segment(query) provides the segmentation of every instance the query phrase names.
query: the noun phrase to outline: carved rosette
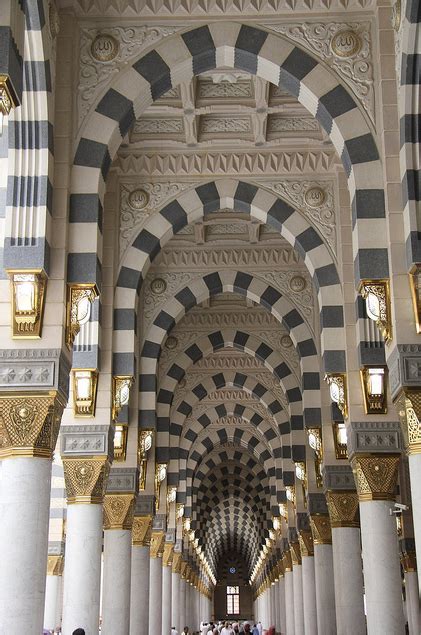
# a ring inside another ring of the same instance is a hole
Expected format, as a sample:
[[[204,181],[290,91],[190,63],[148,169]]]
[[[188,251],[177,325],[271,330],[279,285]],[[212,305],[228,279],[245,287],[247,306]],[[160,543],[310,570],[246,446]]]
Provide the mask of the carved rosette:
[[[152,516],[134,516],[133,520],[132,529],[132,544],[135,546],[148,546],[150,543],[150,531],[152,520]]]
[[[401,424],[404,441],[407,454],[421,454],[421,391],[415,390],[406,390],[401,392],[396,402]]]
[[[313,540],[313,545],[328,545],[332,544],[332,537],[330,520],[328,515],[319,514],[315,514],[310,516],[310,523]]]
[[[174,553],[174,543],[165,543],[164,546],[163,553],[163,557],[162,555],[163,560],[162,562],[163,566],[169,567],[172,566],[173,559]]]
[[[64,555],[48,555],[47,566],[47,575],[52,576],[60,576],[63,574],[64,564]]]
[[[164,548],[165,535],[165,531],[152,531],[151,535],[150,548],[150,557],[155,558],[162,557]]]
[[[400,455],[394,454],[392,455],[356,455],[352,461],[352,465],[356,481],[358,494],[360,502],[376,500],[395,500]]]
[[[56,395],[40,396],[12,396],[0,396],[0,458],[15,456],[31,456],[52,458],[58,435],[63,408]]]
[[[134,505],[134,494],[105,494],[103,512],[104,510],[103,524],[105,530],[121,529],[128,530],[132,530]]]
[[[302,557],[309,556],[313,556],[314,552],[313,537],[311,531],[301,530],[298,535],[301,554]]]
[[[292,562],[293,566],[297,566],[302,564],[300,545],[299,540],[292,542],[289,543]]]
[[[106,485],[110,467],[108,457],[100,456],[99,457],[73,458],[63,458],[63,465],[68,504],[102,504],[104,500]]]
[[[329,512],[330,522],[332,528],[347,527],[359,527],[359,501],[357,491],[339,491],[328,491],[326,494],[326,499]]]

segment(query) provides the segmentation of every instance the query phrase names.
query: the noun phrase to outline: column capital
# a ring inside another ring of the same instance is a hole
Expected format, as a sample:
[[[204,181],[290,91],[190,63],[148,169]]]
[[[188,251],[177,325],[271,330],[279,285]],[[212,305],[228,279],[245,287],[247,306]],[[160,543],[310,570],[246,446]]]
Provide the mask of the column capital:
[[[293,566],[301,565],[302,563],[302,559],[301,555],[300,544],[298,538],[298,534],[297,536],[297,540],[292,542],[290,542],[290,549],[292,562]]]
[[[316,514],[310,515],[310,523],[313,540],[314,545],[332,544],[332,537],[330,520],[328,515]]]
[[[283,552],[282,561],[284,573],[291,572],[292,570],[292,559],[291,554],[289,549],[288,549]]]
[[[403,389],[412,389],[421,388],[421,344],[397,344],[388,359],[389,377],[389,383],[392,400],[395,400]]]
[[[150,550],[150,557],[155,558],[162,557],[164,548],[165,535],[165,531],[161,530],[156,530],[152,529],[151,535]]]
[[[400,454],[374,454],[372,455],[355,455],[351,462],[354,471],[357,487],[358,496],[360,502],[375,500],[394,500],[396,493],[396,487],[398,475],[398,470],[400,458]]]
[[[378,455],[387,454],[393,454],[400,455],[402,451],[402,436],[399,422],[391,421],[367,421],[359,422],[351,421],[347,430],[348,436],[348,453],[352,465],[352,460],[355,455],[369,455],[374,454]]]
[[[63,466],[66,488],[68,505],[73,504],[103,504],[107,479],[110,466],[107,456],[79,456],[81,457],[63,458]]]
[[[330,522],[332,528],[349,527],[359,527],[359,500],[357,492],[355,490],[351,491],[341,490],[339,491],[330,491],[326,492],[326,499],[329,512]]]
[[[180,573],[181,571],[182,553],[180,552],[175,552],[174,550],[172,561],[172,569],[173,573]]]
[[[416,389],[405,389],[399,394],[395,402],[398,411],[401,424],[405,450],[408,455],[415,454],[421,454],[421,388]]]
[[[405,572],[417,572],[417,564],[415,546],[415,540],[412,538],[405,538],[400,541],[399,545],[400,549],[400,558],[402,566]]]
[[[104,517],[103,522],[104,526],[104,530],[112,530],[116,529],[123,530],[131,530],[133,523],[134,499],[134,493],[127,494],[113,493],[106,493],[104,500]]]
[[[0,393],[0,458],[14,457],[18,456],[27,457],[39,457],[51,459],[56,445],[64,404],[57,391],[50,394],[12,394]]]
[[[348,464],[344,465],[325,465],[323,469],[323,478],[324,492],[331,491],[347,491],[356,490],[355,480],[351,465]]]
[[[301,556],[303,557],[314,556],[314,550],[313,537],[310,529],[308,530],[301,530],[299,533],[299,540]]]
[[[64,555],[48,555],[47,566],[47,575],[54,576],[61,576],[63,572],[64,566]]]
[[[152,522],[152,516],[140,516],[136,515],[133,517],[132,530],[132,544],[135,546],[148,546],[150,543],[150,530]]]

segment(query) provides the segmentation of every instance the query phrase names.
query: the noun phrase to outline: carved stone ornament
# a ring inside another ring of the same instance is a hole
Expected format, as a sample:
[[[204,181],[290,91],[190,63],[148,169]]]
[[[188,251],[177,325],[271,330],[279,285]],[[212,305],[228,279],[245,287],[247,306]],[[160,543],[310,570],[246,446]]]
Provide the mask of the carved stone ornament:
[[[314,552],[313,537],[311,531],[300,530],[299,537],[300,549],[302,557],[305,556],[313,556]]]
[[[47,566],[47,575],[52,576],[61,576],[63,572],[64,566],[64,555],[48,555]]]
[[[0,395],[0,458],[15,456],[31,456],[51,458],[56,445],[63,408],[63,404],[59,402],[55,395],[49,396],[6,396]]]
[[[50,36],[53,40],[55,40],[60,30],[60,19],[55,2],[51,0],[48,5],[48,20]]]
[[[374,76],[373,69],[371,36],[369,22],[305,22],[290,24],[283,23],[266,23],[262,26],[275,31],[300,44],[336,71],[360,101],[370,118],[374,123],[375,109]]]
[[[94,28],[82,28],[80,34],[80,64],[78,94],[78,113],[80,125],[93,103],[105,89],[106,85],[119,71],[133,60],[145,49],[162,38],[172,34],[179,30],[182,26],[134,26],[126,27],[116,26],[107,29],[103,33]]]
[[[131,530],[133,521],[134,498],[134,494],[106,494],[104,500],[103,513],[104,511],[103,524],[105,530],[120,529]]]
[[[313,545],[332,544],[332,537],[330,520],[328,515],[319,515],[315,514],[310,516],[310,523],[313,540]]]
[[[68,504],[101,504],[103,503],[109,469],[108,457],[92,457],[88,458],[63,458],[63,466]]]
[[[302,276],[295,275],[290,279],[289,283],[290,289],[296,293],[302,292],[306,287],[307,283],[304,277]]]
[[[150,544],[150,531],[152,520],[152,516],[134,516],[133,520],[132,529],[132,544],[135,546],[146,546]]]
[[[172,543],[165,543],[164,546],[163,551],[162,562],[163,566],[169,567],[172,566],[174,551],[174,544]]]
[[[149,201],[149,195],[145,190],[137,188],[130,193],[128,199],[129,204],[132,209],[136,211],[144,209],[147,205]]]
[[[173,336],[169,336],[166,341],[165,344],[166,347],[171,350],[176,348],[178,344],[178,342],[177,338]]]
[[[162,557],[164,547],[165,535],[165,531],[152,531],[151,535],[150,548],[150,557],[155,558]]]
[[[326,496],[327,504],[329,512],[331,526],[332,528],[341,527],[359,527],[359,501],[357,491],[327,491]]]
[[[355,455],[352,461],[352,466],[354,471],[359,499],[360,501],[383,500],[395,500],[400,455],[395,454],[393,455],[381,455],[363,456]]]
[[[396,402],[397,407],[401,424],[405,448],[408,455],[413,454],[421,454],[421,391],[413,390],[404,390],[399,396]]]
[[[316,186],[311,187],[305,192],[304,197],[305,201],[310,207],[315,208],[320,208],[324,203],[326,199],[326,195],[325,191],[322,187]]]
[[[150,286],[152,292],[157,295],[160,295],[164,293],[167,287],[167,284],[163,278],[154,278],[151,283]]]
[[[393,29],[397,32],[399,32],[402,22],[402,5],[401,0],[396,0],[392,8],[391,22]]]

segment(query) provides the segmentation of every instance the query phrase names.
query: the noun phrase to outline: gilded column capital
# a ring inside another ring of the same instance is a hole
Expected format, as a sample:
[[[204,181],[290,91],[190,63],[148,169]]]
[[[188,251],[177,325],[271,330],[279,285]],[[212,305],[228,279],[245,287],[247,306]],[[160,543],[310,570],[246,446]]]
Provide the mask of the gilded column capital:
[[[183,580],[184,579],[185,581],[186,577],[186,573],[188,564],[185,560],[181,559],[180,570],[180,574]]]
[[[291,555],[290,550],[285,550],[283,553],[282,560],[284,573],[291,572],[292,570],[292,559]]]
[[[299,540],[292,542],[290,542],[290,549],[292,562],[293,566],[297,566],[302,564],[300,545]]]
[[[167,567],[171,567],[172,565],[174,554],[174,543],[170,543],[166,542],[164,544],[162,560],[163,559],[162,565]]]
[[[411,552],[406,552],[402,553],[400,558],[403,569],[405,573],[412,572],[417,572],[417,566],[416,555],[415,550]]]
[[[63,458],[63,466],[68,504],[103,504],[107,479],[110,467],[108,460],[108,456],[92,456],[82,457],[72,458]]]
[[[400,459],[400,455],[396,454],[386,454],[360,455],[356,454],[351,461],[354,472],[359,500],[361,502],[376,500],[394,500],[395,498],[398,470]]]
[[[64,555],[48,555],[47,566],[47,575],[54,576],[60,576],[63,574],[64,564]]]
[[[328,545],[332,544],[332,537],[330,520],[328,515],[319,515],[315,514],[310,516],[310,523],[313,540],[313,545]]]
[[[359,500],[357,492],[354,490],[352,491],[339,490],[335,491],[326,491],[326,497],[330,520],[331,528],[348,527],[359,527]]]
[[[135,515],[133,518],[132,529],[132,544],[135,546],[148,546],[150,543],[150,530],[152,522],[152,516],[139,516]]]
[[[15,456],[52,458],[58,435],[64,405],[56,391],[46,395],[28,394],[24,395],[12,394],[0,394],[0,459]]]
[[[151,534],[150,549],[150,557],[155,558],[162,557],[164,547],[165,535],[165,531],[158,531],[152,530]]]
[[[111,530],[118,529],[131,530],[133,522],[134,500],[134,494],[116,494],[106,493],[104,500],[104,516],[103,520],[104,530]]]
[[[395,403],[397,408],[400,420],[404,442],[405,451],[408,455],[421,453],[421,389],[404,389],[399,395]]]
[[[313,536],[312,535],[311,530],[301,530],[299,533],[299,542],[301,554],[302,557],[313,556],[314,554]]]
[[[180,573],[181,569],[182,555],[180,552],[175,552],[173,553],[172,564],[172,571],[175,573]]]

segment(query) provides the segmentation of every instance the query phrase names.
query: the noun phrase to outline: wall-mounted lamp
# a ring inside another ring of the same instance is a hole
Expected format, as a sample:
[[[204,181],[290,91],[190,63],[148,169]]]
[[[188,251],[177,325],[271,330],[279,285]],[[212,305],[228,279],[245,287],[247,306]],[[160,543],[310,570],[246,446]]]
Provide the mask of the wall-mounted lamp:
[[[73,381],[73,408],[75,417],[95,417],[95,412],[98,377],[98,371],[93,369],[72,369]]]
[[[330,392],[330,397],[333,402],[337,404],[338,407],[344,418],[347,418],[348,414],[347,407],[347,394],[346,375],[341,373],[330,373],[325,375],[325,381],[328,383]]]
[[[120,412],[124,405],[128,405],[130,396],[130,388],[133,382],[133,376],[113,376],[112,383],[113,383],[112,390],[112,417],[114,421],[117,419]]]
[[[416,329],[416,333],[421,333],[421,265],[415,265],[413,269],[409,274],[409,279],[412,298]]]
[[[280,531],[281,529],[281,520],[279,517],[275,516],[274,516],[272,520],[273,524],[273,528],[275,532]]]
[[[184,504],[180,503],[177,503],[176,506],[176,518],[179,519],[183,518],[184,514]]]
[[[294,504],[295,504],[295,487],[293,486],[285,486],[286,492],[286,496],[288,500]]]
[[[307,477],[306,474],[306,466],[305,462],[301,461],[297,461],[296,463],[295,461],[295,472],[296,478],[302,482],[305,486]]]
[[[281,517],[283,517],[286,521],[288,518],[287,503],[280,503],[279,506],[279,510]]]
[[[11,284],[12,308],[12,337],[15,339],[33,339],[41,337],[44,306],[45,292],[47,279],[45,274],[42,270],[26,271],[8,270]]]
[[[369,318],[375,322],[381,333],[386,343],[392,339],[391,314],[389,284],[389,280],[363,280],[360,285],[359,292],[365,301],[366,311]]]
[[[155,467],[155,488],[156,506],[156,510],[160,509],[159,508],[161,484],[165,480],[167,473],[167,463],[157,463]]]
[[[317,487],[322,487],[323,483],[322,472],[323,448],[322,439],[322,428],[307,428],[308,441],[310,446],[314,451],[315,455],[315,467],[316,481]]]
[[[0,137],[3,132],[3,128],[4,120],[10,113],[13,107],[17,107],[19,105],[18,101],[13,99],[12,92],[10,84],[10,80],[8,76],[0,73]]]
[[[153,430],[149,430],[141,429],[140,431],[139,429],[138,446],[139,478],[139,490],[144,491],[146,487],[147,463],[147,455],[152,446],[153,440]]]
[[[75,338],[79,332],[81,326],[89,321],[91,313],[91,305],[98,296],[98,292],[95,284],[68,284],[67,289],[66,316],[66,325],[65,338],[66,344],[71,350]]]
[[[127,452],[128,425],[129,424],[115,424],[114,443],[114,461],[119,462],[125,461]]]
[[[336,459],[348,459],[347,446],[347,435],[345,423],[341,422],[335,422],[331,425],[333,426],[333,431]]]
[[[361,382],[364,399],[365,414],[387,414],[387,401],[386,396],[387,392],[386,387],[386,377],[387,375],[385,367],[363,367],[360,371]]]

